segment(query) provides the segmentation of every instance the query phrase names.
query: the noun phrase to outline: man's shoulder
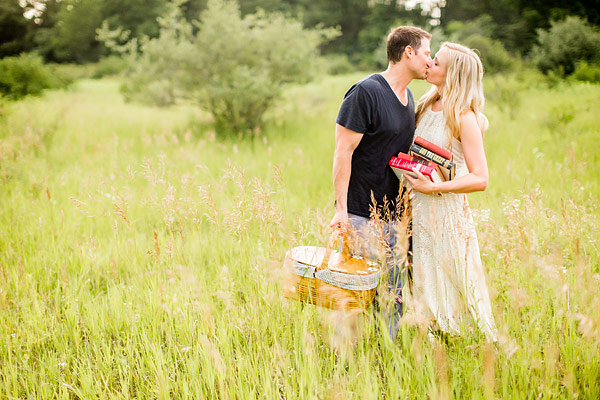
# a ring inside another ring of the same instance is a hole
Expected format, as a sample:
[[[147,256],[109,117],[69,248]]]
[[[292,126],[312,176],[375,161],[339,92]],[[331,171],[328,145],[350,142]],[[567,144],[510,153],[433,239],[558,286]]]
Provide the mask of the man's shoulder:
[[[352,96],[358,96],[358,98],[369,99],[371,100],[378,96],[377,93],[381,93],[384,89],[381,81],[382,77],[378,74],[372,74],[360,80],[352,85],[345,94],[345,98]]]
[[[380,90],[382,86],[381,75],[377,73],[375,73],[365,77],[359,81],[354,84],[353,87],[359,87],[362,89],[369,91],[376,90]]]

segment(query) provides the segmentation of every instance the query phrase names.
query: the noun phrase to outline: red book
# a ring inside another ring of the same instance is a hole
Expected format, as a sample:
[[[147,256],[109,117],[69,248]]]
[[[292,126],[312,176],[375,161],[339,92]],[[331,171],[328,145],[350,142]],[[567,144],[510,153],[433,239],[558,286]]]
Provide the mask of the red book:
[[[440,147],[422,138],[423,137],[416,136],[413,142],[449,160],[452,160],[452,153],[448,150]]]
[[[443,182],[444,180],[436,167],[434,167],[419,163],[414,161],[399,157],[392,157],[389,162],[389,165],[393,170],[399,179],[401,179],[403,174],[407,172],[414,172],[416,170],[422,174],[427,177],[433,182]]]
[[[433,161],[422,158],[404,153],[400,152],[397,157],[400,158],[411,161],[434,167],[437,165]]]

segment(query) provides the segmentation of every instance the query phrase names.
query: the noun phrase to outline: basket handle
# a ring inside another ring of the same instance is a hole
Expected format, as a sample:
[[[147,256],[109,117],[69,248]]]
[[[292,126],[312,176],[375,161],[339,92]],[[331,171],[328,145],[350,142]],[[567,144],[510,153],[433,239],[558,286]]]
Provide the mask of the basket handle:
[[[343,245],[341,253],[342,255],[342,260],[348,259],[349,255],[348,239],[346,233],[340,229],[336,227],[333,231],[330,237],[329,242],[326,248],[325,254],[321,265],[316,268],[316,272],[317,271],[328,268],[328,264],[331,253],[338,240],[341,235],[343,239]]]

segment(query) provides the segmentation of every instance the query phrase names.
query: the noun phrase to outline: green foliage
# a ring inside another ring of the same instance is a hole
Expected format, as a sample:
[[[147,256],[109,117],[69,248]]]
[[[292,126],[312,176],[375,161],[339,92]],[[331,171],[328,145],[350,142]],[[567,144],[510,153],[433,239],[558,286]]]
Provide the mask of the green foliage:
[[[34,40],[39,51],[48,60],[62,63],[67,62],[88,63],[97,61],[102,57],[108,55],[107,49],[96,39],[96,31],[104,21],[112,28],[120,27],[131,32],[133,37],[140,37],[144,35],[155,37],[158,32],[158,24],[156,18],[164,12],[166,2],[159,0],[65,0],[61,1],[47,0],[46,9],[40,19],[40,23],[34,31]]]
[[[522,107],[521,94],[529,88],[536,86],[545,86],[543,76],[537,70],[531,71],[526,69],[519,74],[498,74],[491,76],[487,76],[484,80],[484,87],[486,100],[494,104],[496,108],[500,110],[504,116],[511,120],[515,120]]]
[[[287,3],[292,11],[289,15],[295,16],[301,19],[305,27],[312,28],[329,27],[339,29],[341,34],[321,46],[325,53],[343,53],[349,56],[353,62],[358,61],[353,57],[364,52],[359,36],[362,30],[369,27],[367,18],[379,1],[357,0],[318,1],[308,0],[285,0],[281,3]],[[266,4],[272,0],[265,0]]]
[[[136,41],[130,41],[123,48],[116,45],[115,40],[122,36],[122,32],[102,30],[98,34],[112,49],[120,49],[126,53],[130,64],[130,69],[123,91],[128,99],[151,101],[158,105],[171,104],[182,98],[193,99],[203,108],[211,113],[220,132],[234,132],[240,134],[254,132],[262,126],[264,114],[279,96],[285,84],[295,82],[305,82],[317,73],[318,46],[325,40],[336,36],[336,31],[329,29],[304,29],[299,21],[279,14],[268,14],[260,12],[242,17],[236,3],[229,1],[210,1],[200,20],[195,22],[197,33],[193,31],[191,24],[184,20],[178,7],[174,7],[168,16],[159,20],[161,28],[158,38],[141,40],[138,53]]]
[[[324,56],[325,71],[326,70],[328,74],[335,75],[341,74],[345,74],[358,70],[357,66],[352,63],[349,58],[346,54],[340,54],[332,53]]]
[[[545,122],[547,127],[549,131],[556,135],[560,135],[564,133],[567,127],[574,119],[576,115],[576,110],[574,106],[569,104],[559,104],[551,107],[549,111]]]
[[[68,82],[72,82],[78,80],[84,79],[88,79],[93,77],[96,69],[95,64],[89,63],[85,64],[65,63],[58,64],[56,63],[47,64],[52,68],[57,77]]]
[[[493,35],[495,24],[491,16],[487,14],[484,14],[476,18],[468,21],[455,21],[449,22],[445,28],[445,31],[448,36],[450,41],[460,42],[468,37],[478,35],[491,38]]]
[[[50,45],[52,49],[52,57],[55,61],[66,62],[75,62],[80,63],[97,61],[100,56],[102,50],[101,45],[96,39],[95,29],[100,26],[104,17],[102,11],[103,0],[87,0],[83,1],[73,0],[67,0],[61,3],[61,7],[57,17],[60,22],[53,29]]]
[[[556,74],[563,76],[572,74],[575,70],[576,66],[579,61],[584,61],[588,63],[600,63],[600,28],[591,25],[581,18],[575,17],[569,17],[562,21],[554,21],[549,31],[539,30],[538,35],[539,45],[533,48],[532,57],[535,63],[542,72],[547,73],[551,71]]]
[[[510,56],[500,41],[492,38],[495,24],[490,16],[486,14],[467,22],[454,21],[448,24],[446,28],[446,33],[448,36],[448,40],[462,44],[476,50],[479,54],[484,65],[486,73],[491,74],[502,72],[508,72],[514,67],[516,60]]]
[[[353,64],[372,69],[378,61],[376,54],[381,41],[395,21],[406,21],[410,24],[431,28],[432,10],[441,11],[441,27],[451,33],[455,23],[469,24],[482,18],[488,18],[484,32],[472,32],[501,42],[510,53],[528,57],[537,38],[536,29],[549,29],[551,20],[561,20],[570,15],[577,15],[596,25],[600,24],[600,9],[594,1],[535,0],[511,0],[475,2],[471,0],[433,1],[424,2],[379,0],[244,0],[240,2],[241,16],[254,14],[261,9],[268,13],[278,12],[301,20],[305,28],[333,27],[340,30],[342,34],[320,47],[325,54],[335,53],[346,54]],[[159,32],[158,17],[166,13],[172,0],[6,0],[0,3],[0,57],[34,49],[49,62],[94,62],[108,55],[107,50],[95,39],[95,32],[105,20],[111,29],[121,28],[130,32],[132,38],[157,37]],[[177,0],[181,5],[184,19],[189,22],[195,20],[206,8],[207,0]],[[37,6],[38,11],[33,19],[23,19],[23,11],[30,11]],[[41,3],[45,6],[42,14],[39,10]],[[424,4],[433,6],[431,10],[426,10]]]
[[[117,75],[121,73],[127,69],[127,63],[122,57],[115,55],[109,56],[101,59],[96,63],[92,77],[95,78],[101,78],[107,76]]]
[[[515,52],[525,56],[529,54],[537,38],[536,31],[540,29],[548,29],[552,20],[561,20],[570,15],[577,16],[584,18],[593,24],[600,24],[600,9],[596,1],[535,0],[522,1],[518,0],[484,1],[460,0],[446,1],[442,9],[441,22],[443,27],[447,28],[456,21],[462,22],[475,20],[484,15],[489,15],[491,23],[487,26],[490,32],[488,36],[495,40],[500,40],[511,53]]]
[[[114,51],[120,53],[127,64],[126,75],[121,91],[128,101],[135,101],[158,106],[168,106],[183,98],[192,99],[200,81],[201,65],[193,43],[194,39],[193,26],[184,19],[178,7],[173,6],[167,15],[159,19],[160,31],[159,36],[155,38],[143,37],[130,39],[130,32],[119,29],[111,31],[105,22],[98,32],[98,38],[108,47]]]
[[[158,36],[159,28],[157,17],[165,14],[172,1],[156,0],[44,0],[45,10],[36,23],[22,18],[22,10],[16,0],[12,0],[0,8],[0,52],[5,44],[8,51],[34,46],[48,61],[61,62],[94,62],[107,54],[107,50],[95,39],[95,32],[105,20],[111,29],[121,28],[132,33],[131,37],[140,39],[143,35],[153,38]],[[253,14],[260,10],[270,13],[277,12],[301,20],[305,28],[318,28],[327,27],[339,29],[342,34],[321,46],[323,53],[344,53],[355,63],[371,56],[382,36],[386,35],[392,22],[399,19],[410,20],[412,24],[427,25],[430,16],[418,6],[408,10],[403,2],[382,0],[328,0],[316,2],[312,0],[245,0],[240,2],[240,12],[242,16]],[[206,8],[207,0],[181,0],[183,17],[189,22],[195,20]]]
[[[0,4],[0,58],[10,56],[17,55],[22,52],[31,50],[33,43],[32,38],[35,25],[32,20],[28,20],[23,17],[23,10],[18,1],[2,1]]]
[[[0,60],[0,94],[10,99],[18,99],[30,95],[39,95],[45,89],[65,86],[71,82],[66,77],[55,74],[53,70],[44,64],[41,56],[30,54],[23,54],[16,57],[6,57]]]
[[[131,32],[133,37],[141,37],[143,36],[156,37],[159,31],[159,25],[156,20],[167,11],[169,2],[162,0],[102,0],[102,14],[104,19],[110,27],[120,27]],[[94,30],[99,27],[95,25]]]
[[[600,66],[596,65],[589,64],[584,61],[578,62],[574,72],[571,76],[574,80],[595,83],[600,83]]]
[[[407,10],[402,2],[390,1],[371,1],[369,8],[364,14],[364,25],[358,34],[358,38],[356,42],[351,44],[351,48],[352,52],[364,55],[360,60],[362,64],[373,66],[373,65],[382,66],[381,53],[381,43],[386,41],[388,35],[392,28],[402,25],[408,25],[419,26],[427,31],[431,31],[431,26],[427,25],[428,17],[426,13],[422,13],[421,7],[416,7],[411,10]],[[383,66],[387,66],[387,56],[385,56]],[[347,38],[342,38],[342,40],[347,40]],[[358,58],[355,54],[354,58]]]
[[[310,30],[304,29],[299,21],[276,14],[267,14],[260,12],[241,17],[236,3],[215,1],[209,1],[207,10],[203,14],[198,25],[199,30],[193,43],[201,65],[198,89],[196,97],[202,107],[208,110],[214,117],[218,127],[235,132],[249,132],[261,127],[264,113],[280,95],[284,84],[295,82],[305,82],[317,73],[313,68],[319,65],[314,62],[318,57],[318,46],[324,41],[333,37],[338,33],[333,30],[314,29]]]
[[[501,72],[508,72],[515,66],[515,61],[506,50],[500,41],[489,38],[478,34],[470,35],[461,43],[478,52],[479,54],[487,74],[493,74]]]
[[[485,86],[485,93],[487,99],[495,103],[500,110],[507,116],[512,119],[514,119],[521,105],[520,100],[520,93],[521,87],[515,79],[508,79],[504,76],[499,75],[493,79],[488,79]]]

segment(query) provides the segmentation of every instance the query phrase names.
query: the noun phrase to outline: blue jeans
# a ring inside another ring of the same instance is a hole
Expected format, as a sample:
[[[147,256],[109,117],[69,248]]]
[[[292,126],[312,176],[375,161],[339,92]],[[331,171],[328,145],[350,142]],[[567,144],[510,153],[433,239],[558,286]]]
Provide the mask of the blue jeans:
[[[406,232],[401,232],[400,223],[395,221],[375,223],[368,218],[352,214],[349,214],[350,233],[351,241],[355,243],[352,247],[350,252],[378,262],[382,267],[383,280],[379,287],[374,309],[375,315],[382,318],[392,339],[396,338],[402,313],[402,283],[405,277],[408,264],[407,252],[408,244]],[[398,244],[398,239],[406,241],[406,245]]]

